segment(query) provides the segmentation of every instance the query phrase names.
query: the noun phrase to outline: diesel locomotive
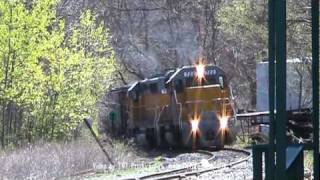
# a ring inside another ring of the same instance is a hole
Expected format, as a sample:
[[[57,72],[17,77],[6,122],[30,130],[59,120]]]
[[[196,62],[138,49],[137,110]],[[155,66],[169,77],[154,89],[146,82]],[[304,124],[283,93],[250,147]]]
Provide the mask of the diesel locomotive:
[[[235,116],[235,112],[232,101],[232,93],[229,86],[225,72],[217,66],[198,63],[197,65],[187,66],[174,70],[169,71],[163,75],[148,79],[136,82],[130,86],[119,88],[109,92],[106,100],[109,105],[108,108],[107,116],[100,118],[102,127],[102,131],[117,136],[123,135],[127,137],[134,137],[139,144],[154,146],[184,147],[211,148],[209,147],[221,148],[227,143],[231,143],[235,138],[237,123]]]

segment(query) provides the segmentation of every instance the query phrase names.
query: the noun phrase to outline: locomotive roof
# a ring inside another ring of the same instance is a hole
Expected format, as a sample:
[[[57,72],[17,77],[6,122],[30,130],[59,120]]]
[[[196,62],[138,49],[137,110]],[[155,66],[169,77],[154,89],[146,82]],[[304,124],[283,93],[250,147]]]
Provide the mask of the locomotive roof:
[[[122,91],[126,91],[131,87],[128,85],[124,86],[115,88],[113,88],[107,92],[113,92]]]
[[[165,76],[161,76],[159,77],[152,78],[150,79],[146,79],[139,81],[138,81],[131,85],[132,86],[128,89],[128,93],[129,92],[133,90],[140,84],[149,84],[157,82],[160,82],[161,80],[165,81]]]
[[[188,65],[190,66],[184,66],[175,70],[171,70],[167,71],[164,75],[161,75],[157,77],[155,77],[148,79],[141,80],[134,83],[129,87],[127,87],[129,92],[133,90],[138,87],[139,84],[149,84],[157,82],[166,81],[163,83],[167,84],[172,82],[171,81],[177,77],[179,73],[183,72],[183,71],[191,69],[195,69],[197,67],[193,65]],[[223,73],[225,72],[219,67],[215,65],[209,64],[205,66],[207,67],[205,68],[215,69]]]
[[[179,74],[180,73],[183,71],[191,69],[195,69],[197,67],[193,65],[188,65],[190,66],[184,66],[181,68],[177,69],[177,71],[175,71],[175,73],[170,76],[172,77],[168,78],[170,79],[166,81],[166,84],[168,84],[172,82],[172,80],[176,78]],[[225,72],[218,66],[211,64],[209,64],[204,66],[207,68],[213,68],[218,70],[222,72],[223,73]]]
[[[167,78],[171,77],[172,74],[174,74],[175,70],[168,70],[165,74],[159,75],[158,75],[155,77],[150,78],[138,81],[133,84],[129,87],[128,92],[132,91],[133,90],[140,84],[149,84],[162,81],[166,81],[167,79]]]

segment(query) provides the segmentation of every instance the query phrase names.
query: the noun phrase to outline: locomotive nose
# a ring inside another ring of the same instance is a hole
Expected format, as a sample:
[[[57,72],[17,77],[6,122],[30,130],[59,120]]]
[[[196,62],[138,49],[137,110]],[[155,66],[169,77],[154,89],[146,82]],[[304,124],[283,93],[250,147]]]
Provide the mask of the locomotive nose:
[[[204,112],[200,114],[202,115],[194,116],[189,121],[182,124],[182,136],[184,145],[189,147],[196,146],[196,148],[206,148],[213,147],[219,149],[223,148],[224,144],[228,138],[230,134],[232,126],[233,118],[227,116],[223,117],[217,116],[216,112]]]
[[[221,138],[219,134],[220,130],[223,127],[221,126],[226,127],[223,123],[222,125],[219,119],[215,117],[216,118],[211,117],[211,119],[204,119],[200,121],[199,126],[199,130],[200,134],[199,141],[200,146],[205,147],[212,147],[212,146],[220,148],[222,147],[222,142]]]

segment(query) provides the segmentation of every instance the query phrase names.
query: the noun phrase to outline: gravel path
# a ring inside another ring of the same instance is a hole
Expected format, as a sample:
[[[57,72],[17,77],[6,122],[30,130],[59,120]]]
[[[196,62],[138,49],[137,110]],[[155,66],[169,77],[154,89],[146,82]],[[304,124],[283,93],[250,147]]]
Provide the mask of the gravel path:
[[[110,176],[110,174],[106,172],[107,173],[101,176],[101,180],[102,179],[113,177],[113,179],[125,179],[130,178],[139,177],[153,173],[172,170],[185,167],[190,167],[190,165],[199,164],[200,161],[202,167],[207,168],[216,167],[220,167],[240,160],[249,156],[243,153],[225,150],[213,152],[213,156],[206,154],[195,152],[194,153],[177,151],[157,152],[151,152],[148,157],[143,158],[134,163],[135,164],[154,163],[159,164],[150,168],[139,167],[130,174],[124,173],[119,172],[115,174],[117,176]],[[212,179],[235,180],[252,179],[252,160],[251,158],[246,162],[244,162],[231,167],[224,168],[214,171],[212,171],[195,176],[186,177],[185,179]],[[100,179],[99,176],[94,176],[98,178],[92,178],[95,179]],[[86,177],[94,177],[90,175]],[[210,158],[210,161],[207,160]]]
[[[179,154],[176,156],[171,157],[167,157],[163,156],[162,159],[162,163],[160,167],[156,169],[153,173],[170,170],[189,166],[200,162],[202,167],[208,168],[213,167],[219,167],[238,161],[248,156],[242,153],[232,151],[224,150],[213,152],[213,156],[207,155],[200,153],[194,152],[196,153],[187,153]],[[252,179],[252,161],[251,158],[248,162],[244,162],[233,167],[222,168],[222,169],[205,173],[198,176],[187,177],[186,179],[233,179],[231,180],[238,179]],[[210,161],[207,160],[210,158]]]
[[[252,169],[252,159],[251,159],[247,162],[245,162],[237,165],[230,168],[226,168],[219,170],[206,173],[199,175],[201,176],[195,177],[191,177],[188,179],[199,179],[203,180],[212,179],[222,180],[220,179],[227,180],[241,180],[252,179],[253,172]]]

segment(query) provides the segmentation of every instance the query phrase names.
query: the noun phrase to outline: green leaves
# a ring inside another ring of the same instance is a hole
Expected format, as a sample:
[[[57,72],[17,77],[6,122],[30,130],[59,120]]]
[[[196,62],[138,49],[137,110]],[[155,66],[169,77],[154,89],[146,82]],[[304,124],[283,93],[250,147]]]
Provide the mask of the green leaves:
[[[265,42],[267,38],[267,19],[266,4],[260,3],[254,1],[242,0],[236,0],[231,4],[226,6],[220,10],[219,15],[219,20],[221,24],[221,29],[230,34],[230,36],[235,37],[251,40],[258,38],[261,42]]]
[[[33,138],[40,137],[49,138],[68,137],[82,119],[87,116],[96,117],[96,104],[98,100],[109,85],[107,80],[113,72],[115,67],[114,54],[113,50],[109,43],[109,36],[108,32],[101,24],[97,24],[95,17],[90,11],[85,11],[82,15],[79,23],[74,26],[69,35],[65,34],[64,21],[57,18],[55,9],[57,4],[56,0],[35,0],[31,9],[27,9],[22,0],[6,2],[0,0],[0,59],[1,63],[0,70],[0,102],[11,102],[17,104],[23,110],[24,116],[22,116],[25,129],[25,133],[33,131]],[[28,124],[32,118],[32,126]]]
[[[267,5],[266,1],[236,0],[232,2],[234,3],[227,4],[220,9],[218,15],[218,20],[220,24],[220,29],[225,35],[227,42],[232,44],[233,48],[238,51],[236,54],[242,55],[241,59],[254,59],[255,61],[259,61],[265,57],[265,50],[267,46]],[[256,51],[252,51],[253,48]]]

